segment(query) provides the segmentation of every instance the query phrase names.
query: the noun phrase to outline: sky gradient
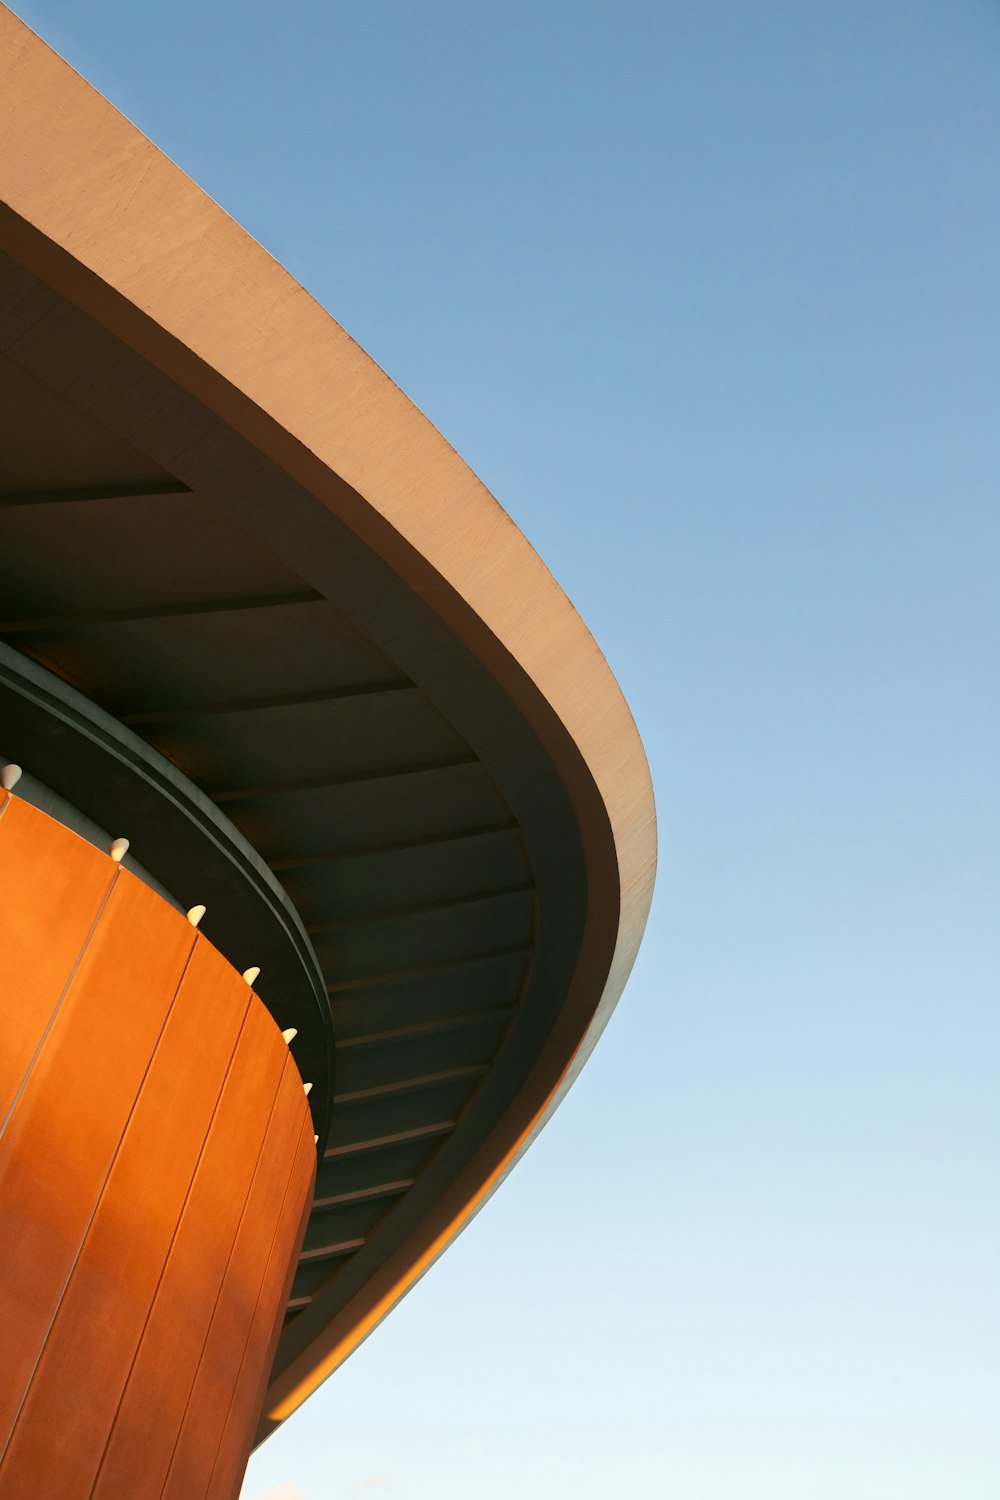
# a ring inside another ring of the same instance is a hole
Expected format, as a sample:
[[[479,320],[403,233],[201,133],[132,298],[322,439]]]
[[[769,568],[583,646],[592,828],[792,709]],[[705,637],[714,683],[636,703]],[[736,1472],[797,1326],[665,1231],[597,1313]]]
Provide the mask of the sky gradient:
[[[283,262],[445,433],[533,542],[598,638],[633,709],[653,769],[662,857],[651,921],[633,978],[585,1074],[503,1189],[387,1322],[252,1461],[244,1495],[274,1500],[663,1497],[680,1500],[995,1500],[1000,1490],[1000,1161],[998,551],[1000,540],[1000,8],[986,0],[657,1],[259,0],[19,0],[14,9]]]

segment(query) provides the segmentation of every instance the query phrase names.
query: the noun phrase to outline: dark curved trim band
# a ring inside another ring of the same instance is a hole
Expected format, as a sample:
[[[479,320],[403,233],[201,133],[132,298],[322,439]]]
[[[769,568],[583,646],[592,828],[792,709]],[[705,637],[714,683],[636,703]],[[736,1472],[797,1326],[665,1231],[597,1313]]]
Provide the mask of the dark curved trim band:
[[[313,1086],[310,1098],[316,1133],[324,1140],[333,1095],[332,1024],[321,969],[298,913],[265,863],[205,794],[153,748],[93,702],[29,658],[0,641],[0,716],[4,747],[42,781],[101,826],[136,838],[136,854],[147,871],[186,908],[202,901],[207,909],[203,931],[238,970],[259,963],[262,973],[255,989],[282,1029],[294,1024],[301,1035],[295,1053]],[[234,899],[241,885],[245,899]]]

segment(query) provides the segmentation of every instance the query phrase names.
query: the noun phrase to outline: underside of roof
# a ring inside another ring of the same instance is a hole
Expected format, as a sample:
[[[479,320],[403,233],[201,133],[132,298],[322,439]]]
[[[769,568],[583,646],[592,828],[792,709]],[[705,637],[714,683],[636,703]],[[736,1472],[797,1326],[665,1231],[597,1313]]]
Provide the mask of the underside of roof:
[[[645,923],[655,860],[653,804],[641,744],[612,677],[582,624],[519,533],[431,426],[284,273],[121,117],[14,19],[0,10],[0,84],[7,99],[0,151],[0,404],[7,428],[0,466],[0,746],[98,823],[130,838],[137,858],[184,906],[206,899],[177,814],[151,810],[186,799],[210,843],[226,845],[228,864],[203,865],[213,892],[203,930],[240,969],[263,961],[251,948],[256,931],[268,951],[256,989],[294,1041],[320,1140],[318,1187],[265,1406],[265,1435],[347,1354],[467,1220],[537,1130],[591,1047],[624,982]],[[73,750],[81,735],[104,737],[106,760]],[[274,931],[253,920],[256,899],[268,906]],[[118,827],[121,808],[133,808],[143,827]]]

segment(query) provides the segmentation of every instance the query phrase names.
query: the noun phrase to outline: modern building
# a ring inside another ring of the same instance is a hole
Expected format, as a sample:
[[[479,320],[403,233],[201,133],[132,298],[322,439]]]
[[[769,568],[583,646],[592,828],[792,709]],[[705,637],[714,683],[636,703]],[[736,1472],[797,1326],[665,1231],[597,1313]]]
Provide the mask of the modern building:
[[[341,1363],[458,1233],[534,1137],[581,1067],[624,986],[644,927],[656,861],[653,801],[643,749],[617,685],[587,630],[525,539],[438,432],[299,285],[125,119],[8,11],[0,8],[0,753],[6,767],[0,812],[0,1339],[0,1500],[235,1496],[253,1443],[271,1432]]]

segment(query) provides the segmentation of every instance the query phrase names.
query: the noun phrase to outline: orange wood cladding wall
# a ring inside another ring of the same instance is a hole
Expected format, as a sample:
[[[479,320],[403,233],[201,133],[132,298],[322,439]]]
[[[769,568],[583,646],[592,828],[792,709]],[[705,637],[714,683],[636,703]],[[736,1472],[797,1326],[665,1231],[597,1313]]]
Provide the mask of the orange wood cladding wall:
[[[181,914],[101,851],[16,797],[2,795],[0,807],[0,1500],[52,1495],[64,1500],[233,1500],[242,1480],[312,1195],[315,1166],[313,1129],[299,1073],[275,1023],[240,975]]]

